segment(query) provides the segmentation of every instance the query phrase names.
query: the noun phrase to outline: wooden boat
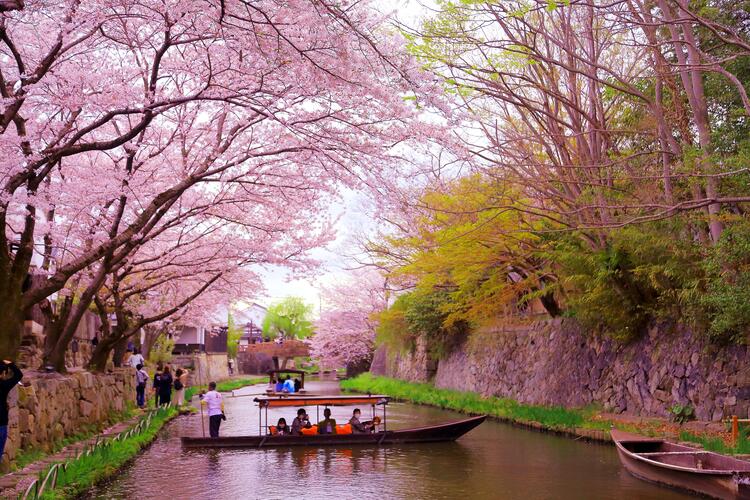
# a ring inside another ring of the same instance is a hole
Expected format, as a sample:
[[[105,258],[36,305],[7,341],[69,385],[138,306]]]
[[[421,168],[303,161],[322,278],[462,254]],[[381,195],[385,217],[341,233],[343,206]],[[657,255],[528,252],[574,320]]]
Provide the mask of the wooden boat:
[[[292,369],[277,369],[267,371],[269,378],[269,388],[266,389],[266,394],[270,396],[287,396],[291,394],[299,394],[312,395],[308,393],[305,388],[305,378],[306,372],[302,370]],[[300,380],[300,388],[296,393],[292,393],[280,391],[276,391],[273,387],[275,383],[283,374],[294,375]]]
[[[661,439],[649,438],[620,431],[612,430],[611,435],[615,443],[620,460],[625,468],[633,475],[641,479],[716,498],[727,499],[750,499],[750,462],[723,455],[665,441]]]
[[[316,446],[369,445],[384,445],[449,441],[455,440],[479,425],[485,420],[487,416],[480,416],[439,425],[400,430],[383,431],[367,434],[322,435],[304,436],[275,436],[271,435],[255,436],[226,436],[217,438],[187,437],[181,437],[183,446],[189,448],[258,448],[300,446]]]
[[[205,437],[181,437],[182,445],[188,448],[256,448],[302,446],[380,445],[410,443],[421,443],[456,440],[485,421],[486,416],[479,416],[443,424],[398,430],[387,430],[385,407],[391,398],[383,395],[311,396],[297,396],[289,395],[285,397],[263,396],[253,399],[259,405],[259,436],[227,436],[215,438]],[[382,428],[368,434],[334,434],[322,435],[316,434],[299,436],[285,435],[274,435],[269,432],[268,419],[268,408],[285,407],[293,407],[297,408],[314,405],[318,408],[332,406],[371,406],[374,418],[376,405],[383,408]],[[263,425],[263,410],[265,410],[265,425]]]

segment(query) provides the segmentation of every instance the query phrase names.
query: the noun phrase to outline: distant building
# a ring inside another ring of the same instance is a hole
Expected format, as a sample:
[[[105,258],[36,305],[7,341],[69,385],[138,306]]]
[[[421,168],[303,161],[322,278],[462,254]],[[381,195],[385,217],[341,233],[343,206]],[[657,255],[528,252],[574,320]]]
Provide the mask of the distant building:
[[[173,353],[176,354],[189,354],[197,352],[205,352],[205,341],[207,333],[205,328],[193,326],[183,326],[181,330],[174,335],[175,343]]]
[[[268,309],[258,303],[254,303],[242,309],[236,309],[232,311],[232,315],[235,325],[243,329],[243,334],[240,338],[239,343],[239,350],[243,350],[248,345],[262,342],[262,325]]]
[[[215,325],[210,328],[191,326],[182,326],[182,329],[174,336],[175,344],[173,351],[174,354],[189,354],[198,352],[213,353],[227,353],[227,328],[219,325]]]
[[[226,309],[221,309],[214,314],[209,321],[211,326],[202,326],[186,325],[174,336],[175,340],[174,354],[189,354],[198,352],[213,353],[226,353],[228,333],[226,319],[228,315]],[[242,308],[232,308],[231,313],[235,325],[244,330],[239,342],[240,349],[252,343],[262,342],[262,324],[267,312],[266,308],[259,304],[254,303]]]

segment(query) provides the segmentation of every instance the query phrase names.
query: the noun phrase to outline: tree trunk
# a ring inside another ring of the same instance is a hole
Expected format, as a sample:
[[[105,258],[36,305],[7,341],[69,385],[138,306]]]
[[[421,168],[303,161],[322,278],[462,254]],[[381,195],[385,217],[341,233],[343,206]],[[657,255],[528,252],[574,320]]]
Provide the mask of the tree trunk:
[[[557,301],[554,296],[554,294],[550,292],[540,296],[539,297],[541,303],[544,308],[551,317],[557,317],[561,315],[562,311]]]
[[[143,345],[141,347],[141,353],[145,359],[148,359],[150,353],[157,340],[160,336],[163,333],[161,329],[152,326],[148,326],[144,329],[146,333]]]
[[[113,362],[115,367],[121,367],[123,362],[124,355],[127,348],[127,344],[129,337],[123,337],[116,342],[114,346],[113,358]]]
[[[0,294],[0,359],[15,360],[20,346],[23,331],[24,313],[21,308],[21,298],[19,294],[12,293]]]
[[[109,356],[110,353],[114,347],[116,341],[110,337],[106,337],[101,339],[95,348],[90,361],[87,366],[90,370],[101,372],[105,371]]]
[[[66,349],[61,350],[57,348],[58,342],[64,326],[66,317],[62,318],[58,318],[54,321],[49,323],[45,331],[45,347],[43,361],[43,366],[53,366],[56,372],[62,373],[66,371],[65,360]]]

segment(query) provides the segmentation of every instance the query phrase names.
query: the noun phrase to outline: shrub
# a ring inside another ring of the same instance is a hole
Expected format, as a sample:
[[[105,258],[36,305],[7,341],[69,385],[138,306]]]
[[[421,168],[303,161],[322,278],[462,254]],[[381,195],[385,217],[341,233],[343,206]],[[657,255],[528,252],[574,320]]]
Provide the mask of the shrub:
[[[675,404],[670,408],[670,412],[672,416],[672,420],[677,423],[681,425],[695,418],[694,408],[688,404],[684,405],[680,404]]]
[[[597,328],[619,340],[627,341],[639,335],[650,320],[678,316],[684,305],[685,292],[695,286],[702,274],[698,249],[693,243],[682,238],[674,238],[680,229],[663,224],[646,226],[631,226],[610,232],[604,249],[594,250],[585,246],[582,239],[570,236],[562,238],[553,245],[549,257],[559,264],[559,272],[570,314],[589,327]]]
[[[707,276],[705,292],[698,297],[699,304],[704,308],[709,322],[709,333],[715,340],[726,341],[745,342],[750,325],[750,224],[744,221],[726,228],[719,242],[710,251],[704,262],[704,267]]]

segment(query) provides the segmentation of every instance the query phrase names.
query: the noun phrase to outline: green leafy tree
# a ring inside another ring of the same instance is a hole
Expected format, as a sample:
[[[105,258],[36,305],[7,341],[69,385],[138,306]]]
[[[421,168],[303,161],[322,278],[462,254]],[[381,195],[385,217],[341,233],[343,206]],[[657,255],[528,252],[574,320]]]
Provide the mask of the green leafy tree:
[[[175,340],[166,335],[162,334],[156,341],[149,353],[149,361],[155,364],[162,363],[169,363],[172,359],[172,354],[175,344]]]
[[[435,289],[431,290],[419,288],[411,292],[400,295],[392,306],[378,315],[377,341],[400,350],[413,350],[419,337],[425,339],[428,353],[435,359],[440,359],[450,352],[453,347],[464,340],[470,331],[468,323],[462,320],[450,319],[451,302],[449,293],[445,290]]]
[[[243,334],[243,328],[235,323],[233,316],[228,312],[228,318],[227,347],[227,351],[229,358],[235,358],[237,355],[238,347],[238,343]]]
[[[262,326],[264,338],[269,339],[280,336],[287,338],[303,339],[311,336],[314,332],[314,328],[311,319],[313,309],[311,305],[307,304],[299,297],[290,296],[277,303],[272,304],[268,309],[267,313]]]
[[[674,229],[664,224],[625,227],[610,232],[607,246],[601,250],[592,250],[582,245],[580,240],[573,235],[561,237],[547,255],[554,262],[560,281],[560,287],[567,300],[567,314],[580,320],[584,325],[600,330],[617,339],[625,341],[638,337],[650,320],[677,317],[691,307],[689,303],[691,292],[702,276],[699,247],[693,242],[673,238]]]
[[[731,227],[725,231],[716,247],[712,248],[704,263],[707,276],[705,293],[699,295],[699,302],[706,313],[709,323],[709,334],[718,341],[730,340],[741,343],[746,342],[750,331],[750,223],[745,222]]]

